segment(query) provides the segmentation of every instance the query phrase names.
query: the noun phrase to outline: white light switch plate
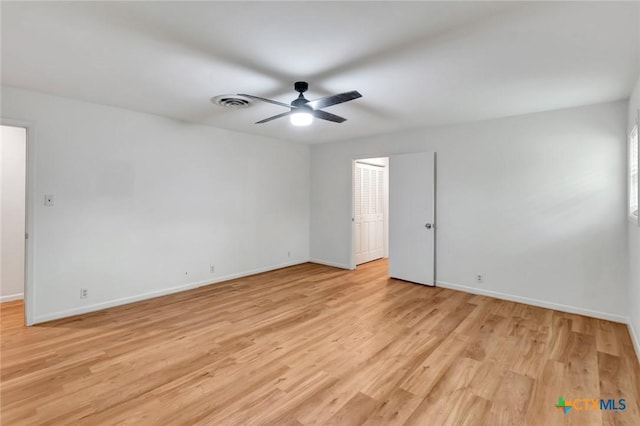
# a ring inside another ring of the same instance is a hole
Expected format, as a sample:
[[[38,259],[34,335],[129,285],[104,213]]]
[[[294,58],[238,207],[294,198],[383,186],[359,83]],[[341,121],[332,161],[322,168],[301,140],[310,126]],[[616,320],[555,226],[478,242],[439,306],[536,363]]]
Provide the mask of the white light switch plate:
[[[53,206],[54,204],[54,196],[52,195],[45,195],[44,198],[44,205],[47,206]]]

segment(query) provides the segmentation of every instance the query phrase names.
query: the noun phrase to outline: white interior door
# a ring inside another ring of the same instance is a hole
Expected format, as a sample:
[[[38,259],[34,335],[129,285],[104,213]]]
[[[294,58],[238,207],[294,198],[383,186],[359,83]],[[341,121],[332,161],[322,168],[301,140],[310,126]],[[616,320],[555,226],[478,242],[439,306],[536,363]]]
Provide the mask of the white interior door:
[[[384,178],[385,168],[356,162],[354,170],[354,241],[355,261],[356,265],[384,257]]]
[[[436,157],[434,152],[426,152],[391,156],[389,162],[389,271],[391,277],[426,285],[435,285],[435,166]]]

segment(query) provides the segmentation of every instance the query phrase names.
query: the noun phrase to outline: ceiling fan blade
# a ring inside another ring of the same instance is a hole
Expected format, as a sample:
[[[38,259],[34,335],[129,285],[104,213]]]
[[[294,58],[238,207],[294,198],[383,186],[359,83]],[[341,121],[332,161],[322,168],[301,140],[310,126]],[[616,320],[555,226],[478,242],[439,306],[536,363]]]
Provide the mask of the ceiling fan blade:
[[[248,97],[249,98],[254,99],[273,104],[281,106],[288,108],[292,108],[293,106],[292,105],[277,101],[271,100],[269,99],[256,96],[247,94],[238,94],[238,96]]]
[[[293,112],[291,111],[287,111],[287,112],[276,115],[262,120],[255,123],[256,124],[260,124],[264,123],[280,118],[290,115]]]
[[[314,117],[325,120],[338,123],[342,123],[342,122],[346,121],[346,118],[341,117],[321,110],[314,110],[313,113]]]
[[[357,91],[351,91],[326,97],[314,100],[307,103],[306,105],[310,106],[315,109],[319,109],[353,100],[363,96]]]

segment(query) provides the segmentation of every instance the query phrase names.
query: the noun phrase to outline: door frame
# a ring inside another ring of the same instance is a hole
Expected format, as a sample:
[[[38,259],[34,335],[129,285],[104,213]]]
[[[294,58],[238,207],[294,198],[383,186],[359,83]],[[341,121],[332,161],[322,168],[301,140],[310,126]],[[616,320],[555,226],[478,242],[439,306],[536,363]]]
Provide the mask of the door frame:
[[[349,219],[351,233],[350,234],[351,243],[350,248],[350,255],[349,270],[356,270],[355,257],[354,224],[355,206],[355,193],[354,189],[355,183],[354,179],[355,175],[355,165],[356,161],[368,158],[376,158],[385,157],[389,158],[394,155],[406,154],[402,152],[392,154],[386,153],[378,155],[364,155],[356,156],[351,158],[351,187],[350,191],[351,203],[351,213]],[[437,151],[433,151],[434,155],[434,177],[433,200],[433,223],[435,224],[433,228],[434,236],[433,276],[433,286],[437,287],[437,253],[438,219],[437,215],[438,205],[438,155]],[[388,217],[385,217],[385,221],[388,221]],[[389,172],[387,168],[387,177]],[[384,244],[388,244],[387,240]],[[386,194],[387,198],[390,195]]]
[[[355,270],[357,266],[355,256],[355,173],[356,163],[364,164],[370,166],[383,168],[385,172],[384,182],[388,182],[389,174],[389,156],[382,155],[375,157],[360,157],[352,160],[351,183],[351,248],[349,266],[349,270]],[[388,232],[386,232],[388,228],[388,203],[389,195],[387,189],[384,192],[385,206],[384,204],[383,235],[384,240],[383,249],[383,258],[387,257],[388,253]],[[368,163],[364,160],[377,158],[387,158],[387,162],[386,166],[382,166]]]
[[[438,155],[437,151],[434,151],[434,166],[433,201],[433,210],[432,214],[433,220],[433,231],[434,235],[433,252],[433,286],[435,287],[437,284],[437,239],[438,231],[437,233],[438,225],[437,209],[438,193]]]
[[[35,224],[35,210],[36,202],[35,179],[35,123],[27,121],[9,118],[0,117],[0,125],[22,128],[26,129],[26,150],[25,215],[25,231],[26,235],[25,248],[24,275],[24,313],[25,325],[30,326],[34,324],[35,306],[34,267]]]
[[[350,216],[348,216],[350,233],[350,241],[349,270],[356,270],[355,251],[354,224],[355,218],[355,168],[356,161],[372,158],[381,158],[385,157],[388,158],[393,154],[369,155],[363,155],[355,156],[350,159],[350,179],[351,183],[350,188],[350,201],[351,207]],[[385,217],[385,222],[387,222],[389,218]],[[388,179],[388,166],[386,172]],[[385,247],[389,242],[385,241]],[[385,195],[388,197],[389,193]]]

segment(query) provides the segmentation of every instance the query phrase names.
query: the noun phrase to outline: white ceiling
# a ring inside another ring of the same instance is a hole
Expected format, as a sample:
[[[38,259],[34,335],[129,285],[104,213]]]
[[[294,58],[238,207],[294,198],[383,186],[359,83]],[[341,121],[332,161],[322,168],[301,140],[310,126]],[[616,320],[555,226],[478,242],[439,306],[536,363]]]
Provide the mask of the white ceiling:
[[[640,71],[640,3],[583,2],[577,3],[450,2],[74,2],[14,3],[2,1],[2,84],[30,89],[244,132],[304,142],[335,141],[410,128],[465,122],[588,104],[627,98]],[[289,103],[296,96],[292,83],[298,79],[310,82],[309,99],[358,89],[364,98],[325,109],[349,119],[343,125],[317,120],[309,128],[294,128],[285,118],[256,126],[255,121],[286,111],[279,106],[261,103],[244,110],[226,110],[208,101],[215,94],[248,93]]]

